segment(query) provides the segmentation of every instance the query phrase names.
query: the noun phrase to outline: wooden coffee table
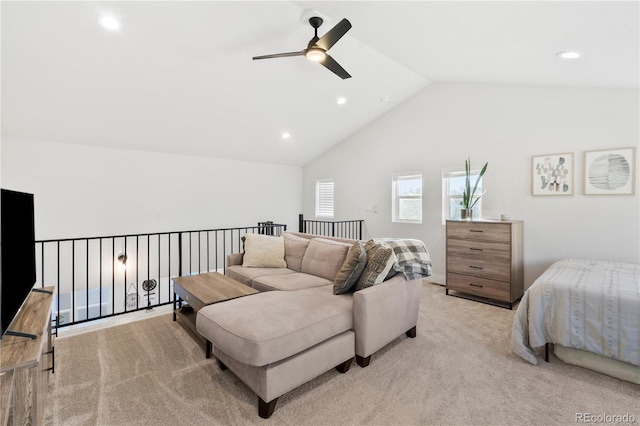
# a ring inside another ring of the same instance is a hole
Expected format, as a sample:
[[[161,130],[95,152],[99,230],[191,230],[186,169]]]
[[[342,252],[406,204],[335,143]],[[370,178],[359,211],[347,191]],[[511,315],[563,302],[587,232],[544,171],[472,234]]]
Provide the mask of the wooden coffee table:
[[[198,333],[196,327],[196,317],[199,310],[208,305],[260,292],[244,284],[217,272],[194,275],[177,277],[172,278],[174,285],[173,320],[182,319],[181,323],[185,325],[205,342],[205,352],[206,358],[211,358],[211,342],[207,340]]]

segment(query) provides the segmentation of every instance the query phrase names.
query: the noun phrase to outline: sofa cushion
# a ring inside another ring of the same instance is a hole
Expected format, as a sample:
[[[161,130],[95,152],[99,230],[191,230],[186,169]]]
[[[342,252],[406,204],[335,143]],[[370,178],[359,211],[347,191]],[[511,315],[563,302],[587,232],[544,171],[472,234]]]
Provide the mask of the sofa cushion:
[[[285,291],[299,290],[307,288],[319,287],[323,286],[332,285],[332,282],[327,279],[304,273],[292,273],[292,274],[273,276],[263,276],[255,278],[252,282],[252,287],[260,291],[280,290]]]
[[[333,295],[331,285],[295,291],[269,291],[206,306],[199,311],[196,320],[197,330],[216,347],[240,362],[255,366],[262,366],[285,359],[341,333],[353,328],[352,295]]]
[[[362,242],[355,242],[348,252],[345,260],[333,283],[333,293],[337,295],[345,293],[351,289],[355,285],[362,273],[367,263],[367,256],[366,251]]]
[[[240,265],[236,265],[232,266],[228,266],[225,271],[225,275],[252,287],[252,282],[256,277],[276,275],[280,276],[288,274],[292,274],[295,272],[285,268],[246,268]]]
[[[319,238],[311,239],[304,256],[301,267],[301,272],[306,273],[327,279],[333,281],[340,269],[352,244],[345,243]]]
[[[389,247],[370,239],[365,245],[365,249],[367,254],[367,263],[360,277],[354,287],[356,291],[378,284],[384,281],[395,260],[393,250]]]
[[[286,268],[284,244],[284,238],[266,235],[249,233],[244,236],[244,248],[243,267],[278,268]]]
[[[294,270],[292,271],[300,272],[303,258],[310,240],[308,239],[293,235],[285,231],[283,234],[285,250],[285,261],[288,268]]]

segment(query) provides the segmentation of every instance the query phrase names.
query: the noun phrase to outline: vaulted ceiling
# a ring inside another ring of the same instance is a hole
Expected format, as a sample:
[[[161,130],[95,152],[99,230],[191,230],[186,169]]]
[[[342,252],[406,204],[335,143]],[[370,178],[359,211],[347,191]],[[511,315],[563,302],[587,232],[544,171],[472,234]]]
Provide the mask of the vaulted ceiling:
[[[529,1],[464,2],[452,1],[379,1],[333,2],[265,1],[17,2],[1,2],[1,60],[2,136],[89,145],[297,165],[306,163],[433,82],[464,82],[639,89],[639,9],[637,1]],[[343,18],[349,19],[353,27],[329,52],[353,77],[344,81],[321,66],[299,57],[253,61],[255,55],[302,50],[314,33],[306,19],[317,13],[326,20],[319,30],[320,36]],[[98,24],[99,15],[107,13],[119,20],[120,29],[111,32]],[[556,52],[578,51],[584,56],[574,61],[558,59]],[[340,105],[336,102],[341,96],[347,101]]]

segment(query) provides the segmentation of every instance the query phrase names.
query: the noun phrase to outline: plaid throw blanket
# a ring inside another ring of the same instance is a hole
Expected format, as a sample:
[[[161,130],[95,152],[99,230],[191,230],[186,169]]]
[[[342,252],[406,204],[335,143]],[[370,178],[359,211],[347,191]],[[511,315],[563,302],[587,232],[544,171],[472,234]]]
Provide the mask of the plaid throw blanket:
[[[431,261],[430,256],[423,242],[419,240],[409,239],[377,239],[375,240],[392,248],[396,258],[395,262],[392,269],[403,274],[409,280],[431,275]]]

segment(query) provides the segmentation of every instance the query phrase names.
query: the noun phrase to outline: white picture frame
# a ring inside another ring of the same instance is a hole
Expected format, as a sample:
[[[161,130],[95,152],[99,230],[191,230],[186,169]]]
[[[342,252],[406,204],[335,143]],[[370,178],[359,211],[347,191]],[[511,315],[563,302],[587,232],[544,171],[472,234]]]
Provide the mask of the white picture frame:
[[[584,184],[584,195],[635,195],[635,147],[626,147],[626,148],[608,149],[589,151],[585,151]]]

